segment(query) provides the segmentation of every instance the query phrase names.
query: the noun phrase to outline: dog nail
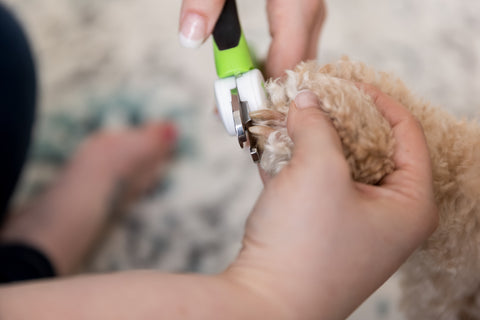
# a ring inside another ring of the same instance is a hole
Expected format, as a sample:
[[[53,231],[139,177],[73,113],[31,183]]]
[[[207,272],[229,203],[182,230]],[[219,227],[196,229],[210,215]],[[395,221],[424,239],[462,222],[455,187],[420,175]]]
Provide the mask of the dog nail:
[[[284,121],[285,119],[285,115],[277,111],[266,109],[261,109],[263,110],[259,110],[251,112],[250,113],[250,117],[255,121],[267,121],[271,120],[276,121]]]
[[[259,136],[264,136],[266,139],[272,132],[276,131],[274,129],[266,126],[253,126],[249,128],[249,131],[253,134]]]
[[[179,38],[181,45],[186,48],[197,48],[202,44],[205,39],[206,35],[206,22],[205,18],[198,14],[194,13],[188,13],[183,20],[181,24]]]
[[[298,92],[294,100],[297,107],[301,109],[305,108],[314,107],[319,107],[319,100],[317,96],[312,92],[308,90],[300,90],[302,91]]]

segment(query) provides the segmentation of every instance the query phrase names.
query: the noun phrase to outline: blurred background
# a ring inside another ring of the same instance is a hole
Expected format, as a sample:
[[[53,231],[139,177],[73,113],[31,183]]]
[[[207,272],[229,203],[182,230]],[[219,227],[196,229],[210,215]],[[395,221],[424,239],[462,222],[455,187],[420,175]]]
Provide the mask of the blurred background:
[[[179,152],[174,165],[153,191],[133,206],[128,214],[116,221],[86,268],[90,273],[139,268],[152,268],[170,271],[214,273],[224,269],[238,252],[245,220],[263,186],[247,153],[241,151],[235,139],[228,136],[214,114],[213,84],[215,73],[210,40],[198,50],[181,49],[177,39],[178,18],[181,0],[4,0],[16,13],[27,29],[35,51],[41,85],[40,106],[30,160],[16,199],[19,204],[26,202],[54,178],[80,141],[90,133],[102,127],[123,124],[136,124],[155,119],[171,118],[179,124],[181,133]],[[419,95],[461,117],[476,117],[480,103],[480,2],[475,0],[399,0],[328,0],[328,15],[322,38],[319,56],[320,63],[332,62],[344,55],[366,62],[380,70],[392,72],[404,80]],[[242,0],[238,4],[242,23],[247,39],[260,58],[264,57],[269,43],[264,1]],[[353,315],[350,319],[403,319],[397,310],[398,287],[395,275]]]

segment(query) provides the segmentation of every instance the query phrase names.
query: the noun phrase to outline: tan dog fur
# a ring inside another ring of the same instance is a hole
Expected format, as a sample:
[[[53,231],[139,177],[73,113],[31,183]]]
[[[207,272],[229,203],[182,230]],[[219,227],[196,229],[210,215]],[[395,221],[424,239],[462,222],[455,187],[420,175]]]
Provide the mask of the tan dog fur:
[[[249,129],[257,138],[263,152],[261,165],[270,175],[275,175],[290,159],[294,147],[286,131],[286,116],[290,103],[300,90],[309,89],[318,95],[322,108],[332,121],[341,139],[345,156],[349,164],[353,179],[364,183],[377,184],[386,175],[394,170],[392,158],[394,142],[390,126],[377,110],[371,98],[355,86],[354,81],[372,84],[404,105],[420,121],[426,136],[432,163],[434,189],[440,217],[439,227],[429,239],[414,253],[403,267],[403,290],[402,307],[408,319],[480,319],[480,126],[474,122],[459,121],[444,111],[413,95],[401,81],[386,73],[377,72],[363,64],[344,59],[321,68],[314,62],[302,63],[293,71],[289,71],[286,79],[273,81],[266,85],[271,102],[267,110],[252,113],[255,126]]]

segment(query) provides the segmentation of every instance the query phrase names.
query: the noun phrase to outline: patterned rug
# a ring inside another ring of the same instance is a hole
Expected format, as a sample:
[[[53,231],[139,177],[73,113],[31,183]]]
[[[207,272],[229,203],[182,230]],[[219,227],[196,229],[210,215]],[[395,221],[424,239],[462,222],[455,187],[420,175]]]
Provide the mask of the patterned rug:
[[[221,124],[213,114],[213,82],[215,78],[211,46],[209,42],[197,50],[181,49],[177,41],[177,24],[180,0],[103,0],[7,0],[26,25],[36,52],[41,84],[41,108],[28,168],[17,197],[17,202],[24,202],[48,184],[84,137],[97,129],[114,125],[135,125],[154,119],[172,118],[179,124],[181,133],[179,153],[169,173],[150,194],[141,199],[126,216],[118,221],[86,269],[91,272],[145,268],[152,268],[170,271],[218,272],[226,267],[239,250],[245,220],[262,187],[255,168],[246,153],[239,150],[234,138],[227,136]],[[469,116],[476,115],[480,102],[480,42],[478,37],[480,2],[474,0],[456,1],[443,0],[427,1],[338,0],[328,2],[329,14],[321,45],[320,61],[326,63],[337,59],[345,54],[368,63],[381,70],[394,72],[419,94],[458,115]],[[395,306],[399,294],[395,275],[349,319],[402,319]],[[268,49],[268,29],[262,2],[251,0],[239,1],[240,13],[246,36],[260,57]]]

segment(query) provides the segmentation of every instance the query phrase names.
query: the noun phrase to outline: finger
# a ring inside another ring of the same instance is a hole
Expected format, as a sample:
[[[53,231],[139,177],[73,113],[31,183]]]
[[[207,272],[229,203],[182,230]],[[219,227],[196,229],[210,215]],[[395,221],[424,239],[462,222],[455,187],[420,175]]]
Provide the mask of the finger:
[[[339,137],[328,117],[321,111],[317,95],[309,91],[302,91],[296,97],[289,110],[287,121],[287,127],[289,135],[294,143],[295,147],[292,159],[300,160],[316,167],[326,164],[338,164],[338,162],[345,162]]]
[[[225,0],[183,0],[180,18],[179,39],[181,44],[185,47],[190,48],[197,48],[205,41],[212,32],[225,3]]]
[[[294,68],[298,63],[302,61],[316,58],[319,37],[325,14],[325,7],[323,1],[313,0],[289,1],[291,0],[269,0],[267,3],[267,8],[272,41],[266,62],[266,73],[268,77],[278,77],[282,75],[285,70]]]
[[[431,181],[431,165],[427,145],[422,127],[416,118],[402,105],[391,97],[374,87],[375,86],[358,83],[357,86],[371,96],[378,109],[385,118],[391,125],[396,143],[394,155],[394,159],[396,171],[407,173],[411,176],[418,177],[425,181]]]

